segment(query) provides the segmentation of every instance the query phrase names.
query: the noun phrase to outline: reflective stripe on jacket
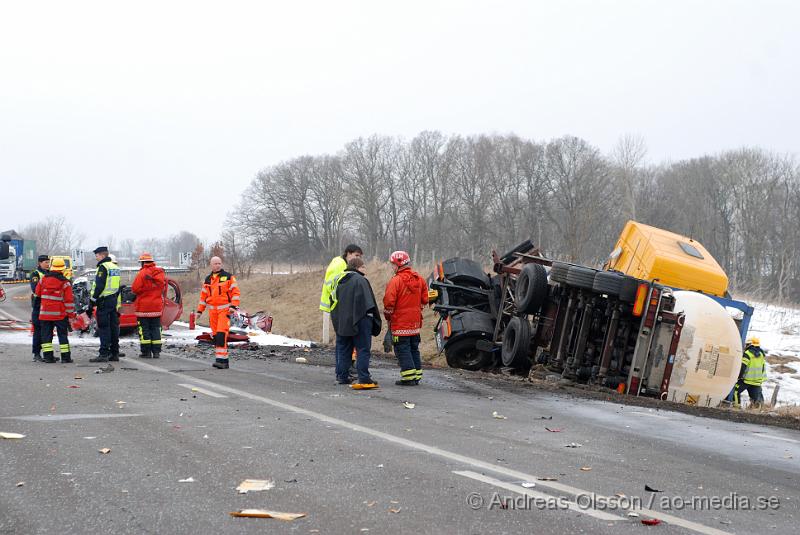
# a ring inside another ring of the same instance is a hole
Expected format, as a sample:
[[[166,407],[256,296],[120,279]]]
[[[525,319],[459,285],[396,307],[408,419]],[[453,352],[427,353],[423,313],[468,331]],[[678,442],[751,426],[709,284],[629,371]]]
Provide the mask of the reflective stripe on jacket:
[[[207,308],[211,310],[222,310],[227,309],[231,306],[239,307],[240,303],[240,292],[237,281],[233,275],[225,271],[221,271],[215,273],[213,272],[206,277],[201,292],[197,311],[202,312]]]
[[[40,302],[39,319],[42,321],[55,321],[63,319],[67,316],[71,317],[75,315],[75,310],[72,289],[70,282],[60,273],[48,272],[40,281],[35,290],[35,295],[42,300]]]
[[[767,380],[764,352],[759,348],[755,348],[751,347],[745,351],[742,361],[746,368],[743,375],[742,380],[745,384],[753,386],[760,386]]]
[[[324,312],[331,312],[331,292],[332,286],[336,277],[345,271],[347,264],[343,257],[339,256],[332,259],[326,271],[321,295],[320,302],[320,310]]]

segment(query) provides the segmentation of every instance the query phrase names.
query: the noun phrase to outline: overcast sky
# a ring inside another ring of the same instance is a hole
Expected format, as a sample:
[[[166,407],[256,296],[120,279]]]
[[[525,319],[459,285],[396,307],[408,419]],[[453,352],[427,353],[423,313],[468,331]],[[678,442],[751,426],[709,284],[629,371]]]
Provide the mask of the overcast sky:
[[[424,129],[463,134],[514,132],[539,141],[572,133],[608,152],[621,134],[634,133],[645,137],[651,161],[683,158],[751,144],[782,152],[799,153],[798,70],[800,3],[793,1],[563,1],[336,1],[162,2],[6,1],[0,9],[0,229],[20,226],[62,213],[87,235],[88,249],[110,234],[122,238],[165,237],[185,228],[208,240],[218,237],[226,217],[258,169],[295,156],[337,151],[350,139],[376,133],[410,138]]]

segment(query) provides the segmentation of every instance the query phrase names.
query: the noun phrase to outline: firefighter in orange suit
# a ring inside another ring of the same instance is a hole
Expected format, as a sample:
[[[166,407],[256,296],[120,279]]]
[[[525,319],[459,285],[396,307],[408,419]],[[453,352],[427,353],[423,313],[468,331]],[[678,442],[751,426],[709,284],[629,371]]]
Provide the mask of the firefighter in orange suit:
[[[218,369],[229,369],[227,342],[228,333],[230,325],[229,316],[231,310],[240,307],[240,292],[237,281],[233,275],[223,270],[221,258],[215,256],[210,259],[211,272],[205,279],[200,296],[197,312],[198,318],[207,307],[209,311],[209,321],[215,348],[215,361],[212,366]]]

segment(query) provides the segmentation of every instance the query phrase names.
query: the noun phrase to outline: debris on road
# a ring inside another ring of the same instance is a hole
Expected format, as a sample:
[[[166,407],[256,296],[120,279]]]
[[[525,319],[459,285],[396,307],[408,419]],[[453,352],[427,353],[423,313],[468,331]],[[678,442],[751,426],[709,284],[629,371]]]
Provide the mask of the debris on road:
[[[178,480],[179,483],[190,483],[195,482],[195,481],[192,476],[187,478]]]
[[[562,432],[563,430],[563,428],[551,428],[545,427],[545,429],[549,432],[557,433],[558,432]]]
[[[497,411],[493,411],[492,416],[497,419],[500,419],[504,420],[508,418],[507,417],[498,413]]]
[[[536,486],[537,485],[533,482],[525,482],[521,483],[521,486],[525,488],[532,488]]]
[[[241,483],[236,489],[239,494],[245,494],[251,491],[262,491],[271,489],[275,487],[275,484],[273,480],[263,480],[247,479]]]
[[[234,517],[265,518],[271,518],[286,521],[292,521],[307,516],[306,513],[291,513],[272,511],[260,509],[245,509],[238,511],[228,513]]]
[[[587,472],[592,470],[592,468],[587,466],[584,466],[579,469],[582,471]]]
[[[85,436],[87,437],[83,437],[83,439],[92,440],[98,438],[95,436]]]
[[[632,512],[627,513],[627,516],[630,517],[635,518],[641,516],[638,513],[634,512],[630,511]]]
[[[645,484],[645,491],[657,493],[657,492],[661,492],[663,491],[650,487],[649,485]]]
[[[81,387],[77,385],[69,385],[65,388],[76,389]]]
[[[551,420],[554,418],[551,416],[540,416],[540,419],[543,420]]]
[[[582,444],[573,442],[572,442],[568,444],[564,447],[571,448],[578,448],[582,447]]]
[[[76,375],[74,377],[75,380],[82,380],[84,376]]]
[[[0,432],[0,438],[5,439],[20,439],[25,438],[26,435],[24,435],[16,433],[4,432]]]
[[[403,404],[404,407],[408,409],[414,409],[415,407],[415,403],[404,401]]]
[[[101,448],[101,449],[97,451],[102,454],[107,454],[111,452],[111,449],[109,448]]]
[[[659,525],[662,521],[658,519],[642,519],[641,522],[642,524],[652,526]]]
[[[543,477],[537,477],[537,480],[542,481],[557,481],[557,478],[555,477],[545,476]]]
[[[21,481],[15,484],[16,487],[21,487],[25,485],[25,482],[23,481]]]
[[[401,512],[402,508],[392,508],[388,509],[389,514],[390,513],[392,513],[396,514]]]
[[[96,370],[95,371],[94,373],[97,374],[105,373],[109,373],[114,371],[114,366],[109,363],[104,366],[102,366]]]
[[[302,364],[308,363],[308,360],[304,357],[297,357],[295,360],[296,363],[304,363]]]

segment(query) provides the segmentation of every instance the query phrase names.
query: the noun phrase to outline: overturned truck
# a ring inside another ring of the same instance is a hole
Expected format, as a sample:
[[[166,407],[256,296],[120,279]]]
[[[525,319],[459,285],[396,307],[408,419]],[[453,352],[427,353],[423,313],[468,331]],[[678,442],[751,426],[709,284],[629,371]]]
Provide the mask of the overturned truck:
[[[438,264],[428,279],[438,319],[435,329],[436,341],[451,367],[473,370],[503,368],[562,381],[599,385],[632,395],[644,395],[714,407],[727,396],[737,379],[744,338],[753,309],[743,302],[732,300],[727,292],[727,276],[703,246],[689,238],[631,221],[627,224],[604,269],[549,260],[528,240],[502,256],[492,252],[493,274],[486,274],[478,263],[468,259],[452,258]]]

